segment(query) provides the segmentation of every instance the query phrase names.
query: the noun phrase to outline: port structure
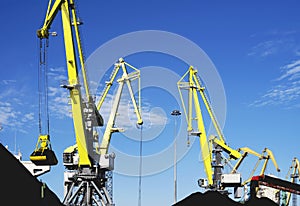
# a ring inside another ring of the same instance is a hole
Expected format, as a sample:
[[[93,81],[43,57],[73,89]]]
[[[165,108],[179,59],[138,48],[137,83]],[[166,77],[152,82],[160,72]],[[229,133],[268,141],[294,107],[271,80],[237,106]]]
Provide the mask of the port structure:
[[[295,156],[292,161],[292,163],[289,169],[285,178],[286,180],[291,182],[292,183],[297,184],[297,179],[299,182],[300,178],[300,165],[299,161]],[[292,200],[293,205],[297,205],[297,192],[295,192],[285,191],[285,192],[282,196],[282,205],[287,206],[290,204],[291,196],[293,193],[293,202]],[[298,196],[300,193],[300,191],[298,191]]]
[[[200,187],[208,188],[209,189],[223,191],[224,186],[241,186],[241,176],[239,173],[227,174],[222,174],[223,164],[222,160],[223,158],[223,152],[225,152],[229,155],[229,159],[237,160],[237,159],[241,158],[241,153],[238,151],[230,147],[225,141],[225,139],[212,108],[211,104],[205,91],[205,88],[201,82],[198,72],[193,66],[190,66],[188,70],[177,83],[178,88],[183,108],[184,114],[186,118],[188,135],[196,136],[199,138],[201,151],[206,175],[205,179],[199,179],[198,183]],[[202,108],[205,108],[210,118],[217,133],[217,135],[211,135],[208,141],[202,113]],[[183,90],[187,90],[188,94],[187,107],[184,98]],[[196,127],[195,129],[192,122],[196,121]],[[203,104],[201,109],[200,98]],[[186,77],[187,81],[184,80]]]
[[[246,201],[249,197],[248,195],[250,185],[248,184],[250,183],[252,178],[255,174],[258,167],[263,160],[263,165],[259,173],[259,175],[264,175],[268,165],[270,159],[272,162],[277,171],[280,172],[280,169],[276,161],[275,157],[273,153],[270,149],[266,148],[265,147],[261,153],[259,153],[248,147],[243,147],[238,149],[238,150],[241,154],[241,158],[238,159],[238,160],[232,169],[231,174],[238,173],[238,170],[242,163],[249,154],[256,156],[258,159],[248,178],[242,182],[240,187],[234,187],[234,197],[237,198],[241,198],[242,196],[242,201]],[[243,191],[245,193],[242,195]]]
[[[257,175],[259,176],[254,176],[251,178],[250,185],[250,198],[257,196],[257,193],[260,186],[264,186],[266,187],[273,188],[279,191],[288,192],[289,194],[294,193],[292,194],[300,195],[300,185],[293,182],[292,182],[274,177],[267,175]],[[288,202],[286,201],[287,202],[282,202],[281,206],[282,205],[289,205],[289,200]],[[278,198],[278,203],[279,205],[280,201]]]
[[[99,154],[99,162],[98,160],[99,167],[95,166],[91,169],[81,169],[78,164],[79,157],[77,145],[69,146],[64,152],[63,156],[64,164],[67,169],[64,174],[64,187],[65,195],[64,202],[66,205],[70,205],[79,203],[81,204],[86,199],[85,195],[91,196],[94,202],[101,202],[102,205],[114,205],[110,202],[108,197],[112,198],[112,172],[114,169],[114,161],[115,157],[114,153],[109,154],[109,147],[111,138],[113,133],[122,132],[125,130],[122,128],[115,127],[115,121],[117,116],[123,89],[125,84],[127,85],[137,117],[136,125],[142,125],[143,121],[141,117],[140,108],[135,99],[132,87],[131,82],[135,80],[140,80],[140,71],[128,63],[121,57],[117,63],[116,63],[109,80],[106,84],[98,103],[97,108],[100,111],[104,101],[107,96],[108,92],[113,84],[119,71],[123,71],[121,78],[117,79],[118,85],[117,91],[115,95],[110,113],[100,145],[97,144],[99,136],[98,132],[94,132],[95,144],[94,148],[96,153]],[[132,72],[128,73],[128,67],[133,68]]]
[[[243,186],[249,183],[254,175],[261,161],[263,161],[263,165],[259,174],[260,176],[264,175],[268,164],[270,159],[273,163],[274,167],[275,167],[277,172],[280,172],[280,169],[278,165],[274,155],[272,151],[270,149],[266,148],[264,148],[261,154],[253,153],[251,154],[255,154],[258,158],[258,160],[255,165],[248,179],[243,182],[242,185]]]
[[[133,67],[125,62],[122,58],[116,63],[113,78],[106,86],[98,104],[95,103],[95,98],[90,94],[84,58],[79,31],[79,27],[82,23],[77,17],[75,4],[73,0],[49,0],[48,6],[44,23],[41,28],[37,31],[37,35],[41,42],[48,42],[40,45],[48,46],[49,37],[52,35],[56,36],[56,33],[49,31],[52,24],[58,13],[61,13],[65,51],[68,79],[61,87],[67,89],[69,93],[74,129],[76,144],[69,147],[63,152],[63,162],[66,169],[64,176],[65,194],[63,202],[64,205],[91,205],[114,206],[112,198],[107,189],[107,183],[112,183],[108,180],[114,167],[114,154],[108,154],[109,150],[110,140],[112,133],[122,131],[114,127],[114,123],[122,91],[124,84],[127,84],[137,117],[137,125],[143,124],[140,113],[140,100],[138,105],[131,87],[131,81],[135,79],[139,78],[139,72],[136,68],[133,74],[127,72],[126,66]],[[99,147],[99,135],[97,131],[100,127],[104,126],[104,121],[99,111],[111,85],[120,68],[123,70],[123,76],[118,80],[119,86],[110,115],[102,141]],[[50,136],[47,134],[39,136],[37,147],[31,155],[31,161],[38,165],[53,165],[57,164],[55,155],[53,151],[50,147]],[[82,83],[79,73],[81,70]],[[43,151],[50,151],[45,153]]]

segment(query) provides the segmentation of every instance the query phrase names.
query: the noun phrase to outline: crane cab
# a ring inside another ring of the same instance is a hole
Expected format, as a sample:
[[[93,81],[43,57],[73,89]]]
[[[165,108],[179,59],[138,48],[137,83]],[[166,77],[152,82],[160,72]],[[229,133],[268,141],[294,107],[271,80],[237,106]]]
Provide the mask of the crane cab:
[[[50,141],[50,137],[47,133],[47,135],[40,135],[37,143],[36,148],[30,156],[30,160],[36,165],[56,165],[58,162],[56,156],[54,152],[51,148]]]

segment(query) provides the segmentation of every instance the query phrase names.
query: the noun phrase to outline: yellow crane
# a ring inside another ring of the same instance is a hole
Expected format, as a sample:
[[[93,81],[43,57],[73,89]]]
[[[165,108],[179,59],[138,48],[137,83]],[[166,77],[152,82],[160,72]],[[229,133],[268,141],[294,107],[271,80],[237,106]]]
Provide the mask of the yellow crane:
[[[231,173],[236,173],[241,164],[248,155],[249,154],[251,154],[260,158],[261,156],[262,155],[258,153],[251,149],[247,147],[242,147],[244,148],[239,148],[238,151],[241,152],[242,152],[241,157],[240,157],[235,165],[232,170]]]
[[[123,73],[121,77],[117,81],[119,85],[115,94],[110,113],[105,129],[101,142],[100,146],[97,144],[99,135],[97,131],[94,132],[94,138],[97,140],[94,148],[96,152],[99,156],[99,164],[100,176],[104,178],[103,174],[105,174],[105,178],[107,182],[104,194],[109,194],[109,196],[112,196],[112,177],[111,173],[114,169],[114,162],[115,154],[108,154],[109,147],[112,134],[118,132],[122,132],[125,130],[122,128],[115,127],[115,122],[117,115],[122,93],[125,83],[126,83],[133,105],[137,119],[136,125],[142,125],[143,123],[140,110],[141,106],[140,95],[140,71],[128,63],[124,61],[121,57],[115,65],[113,72],[112,72],[110,80],[106,82],[106,86],[104,89],[97,105],[98,110],[100,110],[108,93],[109,90],[113,84],[119,70],[122,69]],[[74,176],[78,174],[78,161],[79,157],[77,145],[74,145],[67,148],[64,152],[64,164],[68,170],[65,173],[65,178],[64,182],[65,190],[65,197],[64,202],[67,203],[71,202],[74,203],[72,196],[74,192],[74,185],[77,183],[69,180]],[[138,100],[139,106],[136,102],[131,82],[137,79],[139,83],[138,90]],[[129,73],[127,67],[129,67],[135,71]],[[75,192],[79,190],[78,187]]]
[[[273,163],[278,173],[279,171],[280,173],[280,169],[275,159],[275,157],[273,153],[270,149],[266,148],[264,148],[264,149],[260,155],[254,154],[259,157],[259,158],[254,167],[248,179],[243,182],[242,185],[245,185],[251,181],[251,179],[256,171],[261,161],[264,160],[264,162],[260,172],[259,175],[264,175],[267,168],[268,163],[270,159]]]
[[[53,21],[60,10],[61,13],[64,38],[66,60],[68,75],[68,84],[61,86],[69,90],[71,103],[76,142],[78,148],[78,152],[80,157],[79,162],[79,166],[92,166],[92,160],[89,158],[95,155],[89,154],[93,150],[90,146],[90,141],[94,138],[91,138],[93,133],[91,128],[94,126],[103,126],[103,121],[101,116],[96,109],[92,96],[90,95],[86,72],[79,33],[79,22],[76,14],[75,5],[73,0],[56,0],[53,2],[50,0],[48,6],[43,26],[37,31],[37,35],[40,40],[47,40],[50,34],[49,30]],[[87,99],[83,100],[79,77],[78,56],[84,82],[84,91]],[[47,148],[49,141],[50,143],[49,136],[41,136],[39,139],[41,149]],[[30,159],[33,160],[38,164],[39,160],[44,165],[45,155],[33,154]],[[90,114],[84,114],[84,108],[90,110]],[[93,116],[94,119],[87,120],[86,116]]]
[[[207,179],[207,187],[204,180],[200,179],[199,185],[210,188],[220,188],[219,181],[220,183],[222,171],[220,166],[222,157],[221,158],[220,150],[224,151],[233,159],[239,159],[241,155],[238,150],[233,149],[226,144],[224,136],[218,123],[210,103],[205,93],[205,89],[202,85],[200,79],[197,74],[198,71],[191,66],[190,66],[188,70],[177,83],[178,88],[183,108],[187,123],[187,130],[190,135],[194,135],[199,137],[202,156],[203,161],[206,175]],[[217,136],[212,136],[208,141],[202,113],[198,94],[199,94],[209,115],[215,129],[217,133]],[[183,96],[182,90],[188,90],[188,102],[186,106]],[[196,120],[197,124],[197,129],[193,129],[193,120]],[[213,161],[213,156],[214,148],[216,152],[215,156],[216,162]],[[195,111],[195,117],[193,117],[193,107]],[[183,80],[187,77],[188,81]]]
[[[129,64],[130,63],[125,62],[123,58],[120,58],[118,63],[116,63],[110,79],[106,84],[106,86],[103,91],[98,104],[96,108],[100,111],[102,105],[114,81],[119,70],[122,69],[123,73],[122,77],[118,80],[119,86],[115,96],[115,101],[112,107],[111,114],[107,123],[107,126],[103,136],[101,145],[100,146],[100,154],[107,154],[110,141],[112,133],[122,131],[122,129],[116,128],[114,127],[116,115],[118,108],[121,96],[122,91],[125,83],[126,83],[133,105],[135,113],[137,117],[136,125],[142,125],[143,123],[140,110],[141,109],[140,80],[140,71],[136,68]],[[138,79],[138,98],[139,106],[136,102],[131,84],[131,81],[135,80]],[[127,66],[135,71],[128,73],[127,68]]]
[[[287,174],[286,177],[287,181],[289,178],[292,183],[296,183],[297,178],[299,181],[300,179],[300,165],[299,161],[295,156],[292,161],[292,165],[291,165]],[[287,192],[286,195],[285,205],[289,205],[291,197],[291,193],[289,192]]]
[[[63,202],[66,205],[102,205],[110,206],[114,205],[112,200],[106,189],[107,171],[113,171],[114,154],[107,154],[111,135],[114,131],[113,124],[107,125],[107,132],[99,148],[97,128],[104,125],[103,119],[98,110],[101,106],[97,107],[93,97],[90,93],[85,64],[79,32],[79,26],[82,23],[78,20],[74,0],[49,0],[48,6],[44,23],[41,28],[37,31],[37,35],[40,41],[48,41],[49,37],[53,33],[49,31],[52,24],[55,18],[60,12],[62,21],[66,62],[68,78],[68,82],[60,87],[67,89],[69,93],[74,129],[76,144],[67,148],[64,152],[63,156],[63,160],[66,170],[64,175],[65,179],[65,194]],[[35,150],[30,157],[31,161],[40,165],[56,165],[54,152],[51,150],[50,135],[39,135],[38,142]],[[127,73],[124,61],[119,61],[117,68],[121,67],[123,71],[123,75],[119,82],[120,86],[126,83],[131,91],[131,97],[134,104],[135,111],[138,116],[138,124],[142,124],[140,112],[134,98],[130,83],[134,78],[138,78],[139,74],[132,75]],[[111,112],[111,118],[110,122],[114,122],[119,102],[121,91],[115,101],[115,110]],[[80,70],[83,81],[82,83],[79,76]],[[102,103],[104,99],[101,99]]]

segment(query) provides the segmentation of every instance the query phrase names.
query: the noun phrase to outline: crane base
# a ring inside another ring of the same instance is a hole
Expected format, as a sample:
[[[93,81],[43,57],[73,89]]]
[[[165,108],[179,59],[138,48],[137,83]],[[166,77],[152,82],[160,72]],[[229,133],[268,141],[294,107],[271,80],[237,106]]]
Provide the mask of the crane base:
[[[93,168],[81,168],[81,170],[77,170],[69,171],[65,175],[65,179],[64,183],[65,187],[65,195],[64,199],[63,204],[67,206],[76,205],[84,205],[91,206],[89,205],[113,206],[115,205],[112,200],[106,188],[105,183],[107,180],[105,177],[105,170],[98,171]]]

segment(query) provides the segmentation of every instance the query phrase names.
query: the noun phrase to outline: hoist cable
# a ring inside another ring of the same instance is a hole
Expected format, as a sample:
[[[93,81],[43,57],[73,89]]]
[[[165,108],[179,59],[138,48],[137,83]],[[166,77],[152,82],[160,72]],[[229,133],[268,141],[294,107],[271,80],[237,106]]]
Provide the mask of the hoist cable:
[[[39,109],[38,114],[39,130],[40,135],[42,133],[41,116],[41,102],[42,82],[41,83],[42,74],[41,69],[42,71],[42,61],[43,63],[42,56],[42,39],[39,39],[38,48],[39,46],[39,52],[38,69],[38,111]]]
[[[138,206],[141,206],[141,198],[142,194],[141,196],[142,190],[142,161],[143,149],[142,151],[143,147],[142,148],[143,144],[143,140],[142,129],[142,124],[140,127],[140,143],[139,147],[140,145],[139,151],[140,149],[139,158],[139,187],[138,202]]]
[[[47,134],[51,133],[50,132],[50,128],[49,115],[48,93],[48,70],[47,57],[48,59],[47,53],[48,55],[47,50],[49,45],[49,41],[47,38],[46,41],[44,49],[44,57],[45,61],[44,65],[45,69],[45,108],[46,106],[45,110],[46,114],[47,130]]]
[[[43,39],[39,39],[39,53],[38,74],[38,93],[39,103],[38,107],[39,111],[38,115],[39,121],[39,133],[41,134],[46,131],[49,135],[49,130],[50,125],[49,120],[48,99],[48,79],[47,72],[48,74],[47,61],[47,51],[48,45],[49,43],[47,38],[45,42]],[[46,127],[45,129],[43,124],[46,120],[45,125],[46,123]]]

